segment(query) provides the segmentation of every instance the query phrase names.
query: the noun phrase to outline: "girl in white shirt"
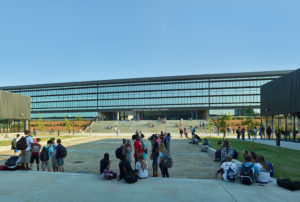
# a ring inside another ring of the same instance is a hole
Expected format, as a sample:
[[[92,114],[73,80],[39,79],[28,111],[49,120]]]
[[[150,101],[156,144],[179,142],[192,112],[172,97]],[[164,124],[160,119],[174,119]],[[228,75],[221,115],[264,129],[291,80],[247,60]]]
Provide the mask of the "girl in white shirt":
[[[258,173],[258,177],[256,178],[256,182],[261,183],[268,183],[270,180],[270,169],[268,165],[265,161],[263,156],[261,155],[257,155],[257,163],[255,163],[256,168],[257,166]]]
[[[137,160],[135,168],[136,174],[139,179],[146,179],[148,176],[148,168],[147,163],[148,162],[144,161],[143,156],[142,154],[138,154],[137,159]]]

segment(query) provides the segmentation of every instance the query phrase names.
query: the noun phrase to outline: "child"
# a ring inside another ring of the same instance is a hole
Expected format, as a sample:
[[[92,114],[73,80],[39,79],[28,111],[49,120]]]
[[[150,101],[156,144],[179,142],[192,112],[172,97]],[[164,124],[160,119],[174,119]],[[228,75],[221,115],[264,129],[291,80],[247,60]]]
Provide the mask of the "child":
[[[242,184],[250,185],[254,183],[256,177],[257,179],[258,175],[258,170],[256,166],[251,162],[251,156],[246,156],[244,160],[245,160],[245,163],[242,164],[240,168],[240,180]]]
[[[256,179],[256,182],[261,183],[268,183],[270,180],[270,169],[268,165],[265,161],[263,156],[261,155],[257,155],[257,163],[255,163],[256,168],[257,166],[258,171],[258,175]]]
[[[110,154],[106,153],[105,152],[104,157],[100,162],[100,174],[103,175],[104,178],[109,180],[111,179],[115,179],[117,175],[117,174],[111,171],[110,172],[110,168],[111,160],[109,159],[109,155]]]
[[[148,176],[148,169],[147,162],[144,162],[144,159],[142,154],[138,154],[138,160],[136,164],[135,169],[136,174],[139,179],[146,179]]]
[[[122,158],[119,164],[120,175],[118,180],[121,180],[126,177],[124,176],[129,173],[133,172],[133,171],[129,162],[130,161],[128,161],[126,156],[122,156]]]
[[[17,146],[17,143],[20,138],[20,134],[18,134],[17,133],[16,138],[13,139],[11,145],[12,145],[11,149],[14,150],[14,156],[17,156],[18,152],[19,154],[19,149],[18,151],[16,144]]]
[[[56,155],[55,153],[56,157],[55,159],[56,163],[56,166],[57,172],[64,172],[64,160],[66,153],[66,147],[65,149],[61,143],[61,139],[57,139]]]
[[[227,155],[225,158],[226,161],[222,163],[221,167],[222,168],[217,171],[216,175],[217,177],[220,172],[222,174],[223,180],[227,181],[231,181],[234,182],[236,178],[236,165],[233,161],[232,163],[232,157],[231,155]]]
[[[32,170],[32,165],[34,162],[35,159],[37,165],[37,169],[39,172],[39,155],[41,147],[40,143],[39,145],[40,139],[41,138],[37,138],[36,141],[36,143],[32,143],[31,146],[31,153],[32,151],[30,162],[30,167]]]

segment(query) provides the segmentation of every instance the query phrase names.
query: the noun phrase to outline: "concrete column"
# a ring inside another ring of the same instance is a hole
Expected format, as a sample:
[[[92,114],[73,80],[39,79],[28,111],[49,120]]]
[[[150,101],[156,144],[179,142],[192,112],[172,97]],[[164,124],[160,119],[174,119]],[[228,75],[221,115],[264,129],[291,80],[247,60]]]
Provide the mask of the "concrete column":
[[[120,111],[116,112],[116,120],[120,120],[120,112],[118,112]]]

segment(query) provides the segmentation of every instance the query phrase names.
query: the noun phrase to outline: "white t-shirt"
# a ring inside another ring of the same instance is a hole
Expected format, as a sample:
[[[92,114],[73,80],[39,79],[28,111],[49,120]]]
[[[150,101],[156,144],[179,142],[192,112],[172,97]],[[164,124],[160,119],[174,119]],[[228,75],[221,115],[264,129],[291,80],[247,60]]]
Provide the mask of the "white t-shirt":
[[[263,168],[263,167],[260,163],[256,163],[255,166],[257,167],[258,171],[258,176],[256,180],[260,182],[266,183],[270,181],[270,172],[269,172]]]
[[[225,181],[229,181],[227,179],[227,172],[230,167],[235,173],[235,174],[237,173],[236,168],[236,164],[232,162],[224,162],[223,164],[222,162],[221,169],[222,167],[224,171],[223,178]]]
[[[146,166],[144,169],[144,171],[142,168],[140,162],[137,162],[135,168],[137,171],[138,169],[138,177],[140,178],[144,178],[148,177],[148,167],[147,162],[145,162]]]
[[[30,136],[24,135],[24,138],[26,138],[27,148],[26,147],[25,151],[29,151],[31,148],[31,143],[34,143],[33,138]]]

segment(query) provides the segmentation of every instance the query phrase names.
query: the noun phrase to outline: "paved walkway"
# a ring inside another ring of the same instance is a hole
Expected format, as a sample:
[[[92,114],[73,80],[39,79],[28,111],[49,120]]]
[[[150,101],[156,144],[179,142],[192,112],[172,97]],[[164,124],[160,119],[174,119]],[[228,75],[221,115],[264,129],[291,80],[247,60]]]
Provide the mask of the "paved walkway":
[[[290,149],[296,150],[300,150],[300,143],[288,142],[284,141],[280,141],[280,147]],[[257,143],[269,145],[274,146],[276,146],[276,140],[272,140],[259,139],[255,140],[253,140]],[[244,139],[248,141],[253,141],[252,139],[248,140],[250,139]]]
[[[2,182],[6,182],[0,184],[0,195],[1,201],[17,202],[22,201],[28,201],[33,202],[38,201],[48,202],[86,201],[103,201],[107,202],[128,201],[139,201],[148,202],[159,201],[168,202],[181,201],[185,202],[204,201],[215,202],[249,201],[250,198],[252,202],[268,201],[277,202],[288,201],[293,202],[298,201],[300,197],[300,191],[292,192],[279,187],[273,182],[263,186],[255,184],[250,186],[242,185],[238,183],[231,183],[220,180],[190,179],[166,178],[152,178],[141,180],[134,184],[127,184],[123,181],[120,182],[116,180],[108,181],[101,179],[96,175],[90,174],[62,173],[32,172],[24,171],[0,171],[0,177]]]

